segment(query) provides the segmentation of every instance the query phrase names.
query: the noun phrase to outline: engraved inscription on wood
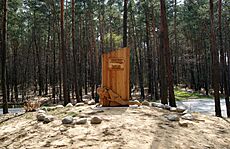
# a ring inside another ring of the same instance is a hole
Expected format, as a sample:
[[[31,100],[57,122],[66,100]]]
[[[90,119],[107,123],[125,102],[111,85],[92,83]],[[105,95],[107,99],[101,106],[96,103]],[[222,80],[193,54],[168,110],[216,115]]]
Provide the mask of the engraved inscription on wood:
[[[109,69],[112,70],[124,70],[124,64],[125,60],[122,58],[109,58]]]
[[[102,82],[101,86],[104,87],[111,89],[112,91],[121,96],[121,98],[125,100],[129,100],[130,98],[130,93],[129,95],[130,87],[129,85],[130,81],[130,49],[128,48],[124,48],[116,50],[115,50],[108,53],[104,53],[102,56]]]

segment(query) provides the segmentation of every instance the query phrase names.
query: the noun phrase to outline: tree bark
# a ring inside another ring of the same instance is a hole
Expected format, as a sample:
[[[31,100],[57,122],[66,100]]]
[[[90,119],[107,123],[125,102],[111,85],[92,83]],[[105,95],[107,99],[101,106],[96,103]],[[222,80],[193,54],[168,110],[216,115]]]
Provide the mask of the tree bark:
[[[61,43],[62,49],[61,47],[62,57],[61,55],[62,61],[62,69],[63,67],[62,71],[63,79],[62,77],[63,83],[63,87],[64,101],[64,105],[67,105],[69,102],[68,96],[67,85],[67,73],[66,58],[66,51],[64,39],[64,0],[61,0]]]
[[[73,52],[74,68],[74,88],[77,101],[79,101],[78,89],[77,76],[78,75],[77,72],[77,54],[75,44],[75,39],[76,41],[75,34],[75,0],[72,0],[71,4],[72,2],[72,48]]]
[[[146,6],[146,10],[145,14],[146,18],[145,17],[146,21],[145,19],[146,29],[146,37],[147,53],[147,59],[148,75],[148,93],[151,94],[151,100],[152,98],[152,93],[154,92],[152,84],[153,79],[152,72],[152,51],[150,50],[149,33],[150,35],[149,31],[150,33],[149,21],[148,6]]]
[[[3,98],[3,114],[7,114],[8,112],[7,94],[6,87],[6,57],[7,41],[7,0],[3,0],[3,16],[2,23],[3,21],[2,28],[2,47],[1,56],[2,54],[1,59],[1,83]]]
[[[216,37],[214,29],[214,19],[213,4],[213,0],[211,0],[209,1],[210,5],[210,19],[211,25],[210,32],[210,36],[211,44],[210,42],[211,47],[212,63],[212,84],[214,92],[215,104],[215,110],[216,116],[221,117],[221,108],[220,103],[219,86],[219,69],[218,52],[216,46]]]
[[[123,22],[123,47],[127,47],[127,43],[128,45],[127,40],[127,25],[128,11],[128,0],[124,0],[124,7]]]
[[[178,53],[179,49],[178,51],[178,46],[177,31],[177,0],[174,0],[174,15],[173,19],[174,23],[173,22],[174,37],[174,45],[175,59],[174,57],[175,61],[174,67],[175,71],[174,69],[175,78],[174,81],[176,85],[178,84],[179,76],[179,68],[178,70],[179,66],[178,60],[179,58]]]
[[[224,52],[223,44],[222,31],[222,0],[218,0],[218,22],[219,38],[219,42],[220,54],[221,70],[223,83],[225,95],[225,99],[227,112],[227,116],[230,117],[230,110],[229,93],[229,89],[227,77],[227,71],[226,58]]]
[[[168,84],[167,88],[168,88],[169,101],[169,105],[173,107],[177,106],[176,105],[174,92],[173,79],[173,74],[172,65],[170,59],[171,61],[171,53],[169,47],[168,29],[167,21],[166,12],[165,0],[162,0],[160,1],[161,5],[161,23],[160,27],[161,41],[162,42],[161,45],[163,47],[161,47],[164,52],[164,54],[163,56],[165,61],[166,67],[165,67],[167,74],[167,78]]]

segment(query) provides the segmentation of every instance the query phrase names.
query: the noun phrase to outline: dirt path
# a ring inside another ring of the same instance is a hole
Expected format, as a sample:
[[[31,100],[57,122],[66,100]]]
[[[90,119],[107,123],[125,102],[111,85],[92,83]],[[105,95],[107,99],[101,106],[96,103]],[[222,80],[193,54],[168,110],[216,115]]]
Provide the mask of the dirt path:
[[[78,107],[64,108],[48,112],[56,117],[56,118],[53,122],[46,124],[36,121],[36,113],[28,113],[20,117],[8,121],[0,125],[0,148],[7,149],[25,149],[57,148],[66,149],[191,149],[230,149],[230,124],[229,119],[227,120],[220,118],[196,114],[194,115],[201,121],[189,121],[188,127],[180,127],[177,122],[168,121],[164,116],[171,113],[168,111],[151,107],[131,108],[111,108],[103,109],[103,111],[97,112],[88,106]],[[88,122],[86,125],[61,125],[61,119],[67,115],[83,116],[89,118],[95,115],[103,119],[102,123],[97,125],[92,125]]]

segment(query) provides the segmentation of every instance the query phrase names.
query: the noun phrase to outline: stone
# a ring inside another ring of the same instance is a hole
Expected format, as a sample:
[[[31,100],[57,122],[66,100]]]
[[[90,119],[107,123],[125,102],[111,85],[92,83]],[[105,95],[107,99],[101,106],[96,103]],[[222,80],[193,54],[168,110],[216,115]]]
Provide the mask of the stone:
[[[56,107],[47,107],[47,111],[52,111],[58,108]]]
[[[84,104],[89,104],[87,103],[91,100],[89,99],[83,99]]]
[[[209,145],[204,145],[204,147],[208,149],[212,148],[214,148]]]
[[[62,127],[62,126],[59,128],[60,132],[64,132],[68,130],[66,127]]]
[[[138,100],[134,100],[134,102],[140,103],[140,101]]]
[[[38,110],[37,113],[44,113],[45,115],[46,111],[44,110]]]
[[[138,100],[134,100],[134,102],[138,103],[136,105],[140,104],[140,101]]]
[[[164,105],[163,109],[170,110],[171,107],[168,105]]]
[[[85,114],[81,114],[77,116],[80,118],[85,118],[89,117],[89,116]]]
[[[92,97],[90,96],[92,95],[83,95],[82,98],[85,99],[90,99],[90,101]]]
[[[44,120],[46,116],[46,114],[42,113],[38,113],[36,117],[38,121],[44,121]]]
[[[62,105],[57,105],[56,108],[64,108],[64,106]]]
[[[161,103],[152,102],[151,106],[154,107],[159,107],[157,106]]]
[[[75,106],[77,107],[82,106],[84,106],[84,103],[77,103]]]
[[[100,124],[102,121],[102,119],[98,117],[93,117],[91,120],[91,124]]]
[[[101,110],[91,110],[93,111],[88,111],[84,113],[88,115],[93,115],[99,113],[103,113],[105,111]]]
[[[194,121],[194,118],[192,114],[188,113],[180,117],[183,119],[192,121],[193,119]]]
[[[68,116],[62,119],[62,124],[72,124],[73,122],[73,117],[72,116]]]
[[[172,112],[177,112],[177,108],[175,107],[171,107],[170,110]]]
[[[179,123],[178,121],[179,126],[184,127],[188,127],[188,122],[180,120]]]
[[[187,109],[184,107],[177,107],[177,112],[182,113]]]
[[[150,106],[150,103],[146,100],[145,99],[142,103],[142,105],[146,106]]]
[[[90,102],[89,100],[87,104],[90,105],[95,105],[97,103],[93,100],[90,100]]]
[[[196,149],[198,148],[194,146],[190,146],[190,149]]]
[[[71,103],[69,103],[65,106],[68,107],[73,107],[73,104]]]
[[[187,92],[189,93],[193,93],[195,92],[191,89],[187,89]]]
[[[186,110],[182,113],[183,115],[188,113],[188,110]]]
[[[175,114],[169,114],[171,115],[167,115],[166,118],[170,121],[179,121],[179,116]]]
[[[75,119],[74,124],[80,125],[83,124],[85,124],[87,123],[87,118],[80,118],[76,120]]]
[[[157,107],[163,109],[164,109],[165,105],[160,103],[160,105],[159,103]]]
[[[47,111],[47,107],[43,107],[45,106],[41,107],[40,106],[40,110]]]
[[[54,116],[50,115],[46,115],[44,119],[45,124],[46,123],[50,123],[48,122],[54,121]]]

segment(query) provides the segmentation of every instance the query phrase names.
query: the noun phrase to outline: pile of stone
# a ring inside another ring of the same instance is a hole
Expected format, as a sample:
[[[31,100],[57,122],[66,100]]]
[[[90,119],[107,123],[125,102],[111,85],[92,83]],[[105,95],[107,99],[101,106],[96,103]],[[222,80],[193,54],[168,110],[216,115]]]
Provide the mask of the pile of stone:
[[[170,121],[177,121],[179,125],[179,126],[184,127],[188,127],[189,121],[191,121],[195,120],[194,116],[190,113],[188,113],[188,110],[184,107],[170,107],[169,105],[165,105],[160,103],[153,102],[149,102],[145,100],[145,101],[142,102],[142,105],[145,106],[149,106],[156,107],[160,109],[163,109],[168,110],[172,113],[165,116],[166,119]]]
[[[168,110],[172,112],[185,113],[183,114],[187,113],[187,111],[185,107],[170,107],[169,105],[165,105],[160,103],[154,102],[149,102],[146,100],[145,99],[142,103],[143,106],[149,106],[156,107],[162,109]]]
[[[188,113],[185,114],[181,116],[180,116],[177,114],[170,114],[165,116],[166,119],[170,121],[178,121],[179,126],[184,127],[188,127],[188,126],[190,122],[191,121],[195,120],[194,116],[192,114]]]
[[[73,116],[67,116],[62,119],[62,124],[68,124],[79,125],[83,125],[87,123],[88,120],[90,123],[91,124],[101,124],[102,120],[100,117],[94,116],[90,118],[82,117],[81,116],[75,119]],[[47,112],[43,110],[39,110],[38,112],[37,110],[37,117],[36,115],[37,121],[46,123],[50,123],[50,122],[54,121],[55,117],[51,115],[47,115],[46,113]]]
[[[68,116],[62,119],[62,124],[69,124],[78,125],[82,125],[86,124],[88,120],[89,120],[91,124],[100,124],[102,121],[103,120],[99,117],[95,116],[90,119],[85,118],[83,117],[84,118],[79,118],[75,119],[71,116]]]

